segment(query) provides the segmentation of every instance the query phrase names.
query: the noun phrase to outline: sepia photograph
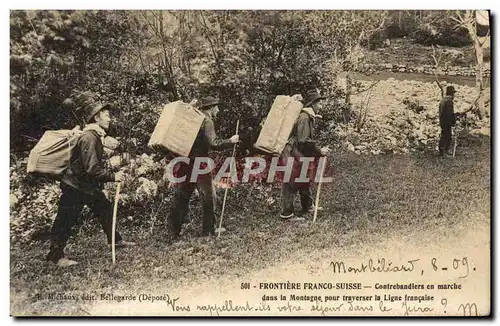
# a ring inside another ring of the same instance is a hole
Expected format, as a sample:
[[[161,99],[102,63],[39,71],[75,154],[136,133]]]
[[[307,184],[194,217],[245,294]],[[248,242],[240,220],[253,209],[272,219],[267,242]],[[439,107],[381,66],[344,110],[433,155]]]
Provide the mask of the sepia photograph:
[[[10,8],[9,13],[9,209],[9,296],[11,317],[66,316],[289,317],[492,317],[491,206],[492,15],[491,10],[299,10],[30,10]]]

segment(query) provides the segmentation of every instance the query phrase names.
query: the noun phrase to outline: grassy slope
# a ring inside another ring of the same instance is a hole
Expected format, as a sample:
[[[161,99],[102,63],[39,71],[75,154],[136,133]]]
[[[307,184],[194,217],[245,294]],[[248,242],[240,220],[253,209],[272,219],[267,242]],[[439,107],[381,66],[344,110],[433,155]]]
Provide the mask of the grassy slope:
[[[163,228],[157,227],[151,236],[148,228],[123,231],[127,236],[141,242],[139,247],[118,252],[118,266],[112,267],[110,254],[105,245],[104,236],[92,220],[91,228],[70,241],[67,252],[82,263],[78,266],[64,271],[42,261],[48,249],[48,243],[37,243],[27,248],[11,247],[11,313],[16,314],[86,314],[79,308],[81,303],[57,302],[37,298],[37,294],[64,293],[76,294],[109,292],[118,293],[125,289],[141,289],[148,285],[160,283],[167,287],[188,284],[196,280],[243,275],[248,271],[288,260],[299,253],[303,255],[316,250],[355,247],[361,243],[381,241],[384,237],[398,233],[418,236],[419,232],[450,226],[450,231],[470,214],[479,213],[489,217],[490,209],[490,139],[473,139],[462,142],[457,159],[440,160],[430,153],[417,156],[360,156],[342,153],[333,155],[336,176],[334,182],[323,187],[321,198],[324,209],[315,225],[307,224],[285,223],[278,220],[279,200],[273,205],[264,204],[257,193],[248,194],[248,188],[236,191],[238,198],[230,191],[225,226],[229,231],[219,241],[193,237],[191,232],[174,245],[167,245]],[[279,189],[274,189],[273,197],[279,199]],[[198,223],[195,233],[202,227]]]

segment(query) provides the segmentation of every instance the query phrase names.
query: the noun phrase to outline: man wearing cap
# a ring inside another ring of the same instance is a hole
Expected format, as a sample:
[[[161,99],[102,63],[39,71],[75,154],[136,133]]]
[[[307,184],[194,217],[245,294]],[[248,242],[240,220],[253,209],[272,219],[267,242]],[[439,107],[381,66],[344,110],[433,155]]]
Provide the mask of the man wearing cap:
[[[320,149],[314,140],[314,126],[315,120],[323,117],[316,113],[320,108],[320,100],[325,99],[315,90],[309,90],[304,97],[304,107],[296,122],[291,135],[282,153],[282,161],[286,161],[290,156],[294,158],[293,170],[289,182],[283,182],[282,194],[283,210],[279,216],[286,221],[294,216],[294,208],[293,204],[295,195],[299,191],[302,208],[301,215],[314,210],[313,204],[313,200],[309,182],[302,183],[293,181],[300,175],[302,165],[299,161],[300,157],[313,157],[324,156],[329,153],[329,149],[326,147]]]
[[[452,126],[454,126],[456,122],[456,117],[454,111],[453,103],[454,95],[456,92],[453,86],[447,86],[446,90],[446,94],[440,102],[439,107],[439,119],[441,130],[439,145],[439,157],[444,157],[446,153],[446,155],[450,155],[450,150],[452,138]]]
[[[194,161],[196,157],[208,157],[210,149],[221,149],[230,148],[239,141],[239,135],[234,135],[228,139],[224,140],[217,137],[215,130],[214,122],[219,112],[218,106],[220,102],[213,97],[209,96],[201,99],[198,105],[198,109],[204,113],[205,118],[189,155],[190,159],[189,164],[179,163],[178,177],[186,176],[185,181],[178,184],[171,206],[168,221],[169,231],[173,239],[177,238],[180,234],[182,225],[188,212],[189,200],[195,188],[197,188],[200,195],[203,209],[203,236],[213,235],[215,232],[215,223],[214,198],[212,184],[212,178],[210,173],[199,175],[195,182],[190,182],[191,175],[194,165]]]
[[[64,249],[71,234],[71,229],[75,223],[84,205],[88,206],[98,218],[107,238],[108,244],[112,242],[112,227],[113,205],[105,196],[102,191],[104,182],[119,182],[124,180],[124,172],[113,173],[106,171],[103,164],[103,145],[102,141],[111,122],[109,105],[93,101],[93,94],[88,91],[79,95],[75,104],[86,125],[71,153],[70,165],[63,175],[60,184],[62,194],[60,200],[58,211],[51,230],[51,247],[46,259],[62,267],[76,265],[77,262],[64,257]],[[132,246],[136,243],[124,241],[116,231],[116,247]]]

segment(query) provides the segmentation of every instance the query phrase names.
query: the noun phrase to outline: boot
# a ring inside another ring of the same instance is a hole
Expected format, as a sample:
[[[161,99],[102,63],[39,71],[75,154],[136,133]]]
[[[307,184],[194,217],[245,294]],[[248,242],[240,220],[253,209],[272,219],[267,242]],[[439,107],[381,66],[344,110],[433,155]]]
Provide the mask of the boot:
[[[285,210],[280,214],[280,218],[283,220],[287,220],[293,217],[294,217],[294,212],[292,211]]]

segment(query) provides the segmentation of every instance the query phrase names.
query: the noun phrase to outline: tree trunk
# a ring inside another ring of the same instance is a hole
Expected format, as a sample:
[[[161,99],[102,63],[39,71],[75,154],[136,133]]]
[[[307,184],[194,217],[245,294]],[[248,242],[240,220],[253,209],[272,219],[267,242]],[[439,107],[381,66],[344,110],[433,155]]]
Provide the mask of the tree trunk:
[[[485,104],[483,92],[484,87],[483,74],[483,49],[479,41],[479,37],[474,37],[474,44],[477,62],[476,71],[476,86],[480,94],[477,104],[478,106],[478,115],[481,120],[486,117],[487,113],[485,108]]]
[[[466,21],[465,25],[469,33],[470,38],[473,40],[477,63],[476,68],[476,86],[479,92],[479,98],[477,102],[477,114],[480,120],[486,117],[484,98],[483,91],[484,87],[483,78],[483,49],[479,39],[477,35],[477,25],[475,11],[467,10],[464,21]]]

